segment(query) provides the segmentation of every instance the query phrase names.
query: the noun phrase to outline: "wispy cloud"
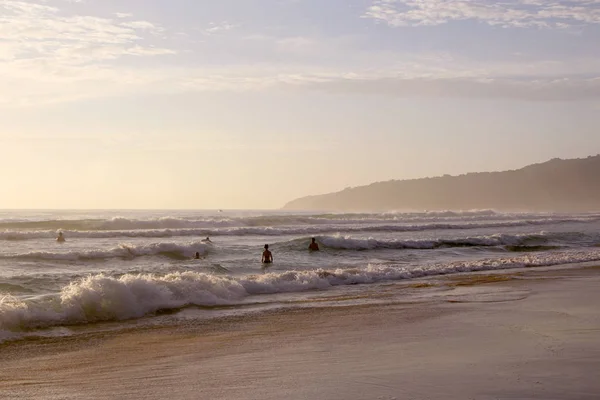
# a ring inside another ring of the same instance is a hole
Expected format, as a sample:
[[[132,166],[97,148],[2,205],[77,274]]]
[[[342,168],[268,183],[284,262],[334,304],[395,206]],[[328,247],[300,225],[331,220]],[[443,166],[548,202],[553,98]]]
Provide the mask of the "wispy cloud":
[[[187,62],[200,50],[197,43],[176,49],[162,45],[164,36],[170,33],[158,22],[140,20],[129,14],[113,14],[112,18],[75,14],[49,5],[62,3],[28,0],[0,0],[0,105],[34,105],[99,97],[135,94],[213,91],[259,91],[275,88],[317,90],[330,92],[371,93],[394,96],[509,98],[532,101],[600,99],[600,54],[566,60],[560,57],[537,61],[527,57],[513,58],[509,61],[477,61],[469,58],[457,59],[450,54],[440,53],[413,55],[363,46],[363,38],[329,37],[317,34],[242,35],[235,31],[222,41],[218,34],[234,30],[237,26],[229,22],[211,23],[208,27],[187,31],[214,43],[204,47],[210,51],[227,45],[228,61],[240,53],[260,54],[266,57],[235,60],[229,64]],[[469,1],[415,0],[379,0],[369,11],[368,15],[394,25],[440,24],[450,20],[475,19],[505,26],[538,26],[534,22],[549,24],[572,23],[575,18],[539,17],[550,11],[554,15],[571,15],[580,8],[585,9],[588,23],[594,23],[594,13],[600,6],[600,0],[557,2],[543,2],[535,0],[513,0],[497,3],[480,0]],[[177,57],[178,63],[161,63],[159,55]],[[131,62],[140,57],[146,58],[144,64]]]
[[[164,28],[146,21],[118,21],[92,16],[79,15],[63,16],[58,8],[30,2],[10,0],[0,0],[0,36],[2,40],[0,46],[5,59],[22,60],[43,60],[47,62],[56,62],[65,63],[74,61],[70,57],[72,52],[76,62],[82,61],[79,55],[88,51],[88,62],[96,55],[101,61],[108,54],[110,59],[116,56],[134,55],[171,54],[171,50],[165,49],[161,51],[141,43],[145,35],[161,33]]]
[[[386,95],[397,97],[440,97],[473,98],[508,99],[527,101],[576,101],[596,99],[600,98],[600,78],[587,78],[574,77],[570,78],[542,79],[516,79],[506,78],[484,79],[461,78],[419,79],[388,78],[374,79],[334,79],[324,82],[305,85],[309,88],[336,93],[373,94]]]
[[[503,1],[481,0],[376,0],[367,10],[364,17],[382,21],[392,26],[411,26],[440,25],[451,21],[470,20],[478,21],[491,25],[511,27],[565,28],[576,25],[600,24],[600,0],[509,0]]]
[[[63,87],[68,83],[79,83],[105,80],[108,76],[121,74],[108,64],[125,56],[136,57],[144,57],[175,54],[174,50],[151,45],[146,39],[164,33],[162,26],[145,21],[127,21],[120,18],[116,20],[87,15],[68,15],[58,8],[37,2],[13,0],[0,0],[0,75],[0,85],[4,88],[0,94],[0,103],[26,104],[55,98],[59,99],[72,98],[74,93],[85,90],[85,85],[79,88]]]
[[[22,72],[21,79],[12,79],[2,82],[4,90],[0,94],[0,104],[32,105],[79,100],[88,98],[137,94],[155,94],[197,92],[230,92],[259,91],[274,89],[319,91],[354,95],[369,94],[402,97],[508,98],[529,101],[568,101],[600,99],[600,75],[561,73],[567,67],[559,65],[534,64],[527,66],[520,64],[501,66],[462,65],[444,68],[431,61],[422,60],[422,63],[413,61],[398,65],[397,69],[382,69],[364,70],[293,66],[245,65],[232,67],[204,68],[185,67],[177,68],[160,67],[140,69],[129,67],[112,68],[101,66],[89,66],[85,68],[62,68],[48,76],[45,70],[26,69]],[[525,76],[522,71],[530,71]]]
[[[239,26],[225,21],[217,23],[218,22],[212,22],[210,23],[208,28],[204,29],[203,33],[210,35],[222,33],[232,30],[238,27]]]

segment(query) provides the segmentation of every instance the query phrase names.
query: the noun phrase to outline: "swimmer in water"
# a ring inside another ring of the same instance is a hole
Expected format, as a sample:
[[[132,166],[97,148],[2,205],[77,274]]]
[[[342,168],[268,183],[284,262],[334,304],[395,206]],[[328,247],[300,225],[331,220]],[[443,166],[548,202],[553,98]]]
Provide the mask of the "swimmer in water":
[[[61,232],[60,231],[56,240],[57,242],[62,243],[66,242],[66,238],[65,240],[63,233]]]
[[[263,251],[262,258],[262,263],[265,264],[269,264],[273,263],[273,256],[271,252],[270,250],[269,252],[269,246],[267,243],[264,247],[265,250]]]
[[[195,259],[200,259],[200,254],[201,253],[197,252],[195,254]]]
[[[202,242],[212,243],[212,242],[209,237],[206,237],[206,239],[203,239]]]
[[[320,250],[315,238],[312,238],[312,241],[308,248],[309,248],[310,251],[318,251]]]

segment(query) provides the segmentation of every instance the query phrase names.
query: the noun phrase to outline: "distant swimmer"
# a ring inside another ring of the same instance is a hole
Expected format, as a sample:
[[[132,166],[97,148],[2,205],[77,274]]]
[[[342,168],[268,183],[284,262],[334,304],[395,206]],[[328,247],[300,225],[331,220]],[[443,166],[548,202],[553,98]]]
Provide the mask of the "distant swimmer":
[[[264,264],[268,264],[273,263],[273,256],[271,252],[269,250],[269,246],[267,243],[264,247],[265,250],[263,251],[262,258],[262,263]]]
[[[61,232],[60,231],[56,240],[57,242],[62,243],[66,242],[66,238],[65,240],[63,233]]]
[[[206,239],[203,239],[202,242],[212,243],[212,242],[209,237],[206,237]]]
[[[197,252],[195,254],[195,259],[200,259],[200,254],[201,253]]]
[[[315,238],[312,238],[312,241],[308,248],[312,251],[318,251],[320,250]]]

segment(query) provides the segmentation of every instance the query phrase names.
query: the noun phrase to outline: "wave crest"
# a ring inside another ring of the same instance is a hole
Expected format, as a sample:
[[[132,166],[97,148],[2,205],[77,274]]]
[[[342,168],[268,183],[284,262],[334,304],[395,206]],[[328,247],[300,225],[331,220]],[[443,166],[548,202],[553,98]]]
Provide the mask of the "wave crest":
[[[575,241],[581,244],[585,242],[592,243],[600,239],[599,235],[587,235],[577,232],[562,232],[558,233],[546,232],[541,232],[534,234],[498,234],[486,236],[482,236],[436,239],[415,239],[411,240],[391,239],[357,238],[347,235],[316,236],[318,242],[325,248],[340,250],[354,250],[359,251],[385,249],[395,249],[400,250],[405,249],[426,250],[431,249],[461,247],[498,247],[503,246],[512,251],[524,251],[537,248],[542,250],[546,247],[551,250],[556,247],[544,245],[551,243],[559,243],[563,245]],[[310,241],[310,237],[304,237],[279,244],[284,248],[305,249],[306,245]]]
[[[150,230],[158,231],[173,230],[213,230],[229,228],[251,228],[324,226],[329,225],[347,226],[358,225],[380,225],[384,224],[413,226],[413,230],[428,229],[427,226],[446,225],[452,227],[486,224],[518,223],[523,224],[574,222],[591,222],[600,220],[600,214],[579,214],[575,215],[522,213],[523,214],[499,213],[492,210],[482,210],[480,211],[441,211],[418,213],[347,214],[295,215],[273,215],[234,217],[212,217],[196,218],[168,217],[141,219],[122,217],[115,217],[107,219],[66,219],[44,220],[0,220],[0,228],[8,232],[55,231],[59,230],[70,231],[127,231]]]
[[[467,272],[546,266],[596,261],[600,261],[600,250],[578,251],[532,254],[509,258],[463,261],[417,267],[409,267],[405,265],[372,265],[362,268],[276,272],[239,277],[215,275],[196,272],[182,272],[165,275],[125,275],[117,278],[104,275],[90,276],[73,282],[62,290],[59,296],[22,300],[8,296],[0,298],[0,332],[10,336],[12,332],[59,325],[131,319],[153,314],[161,310],[174,310],[189,306],[235,305],[243,303],[246,298],[253,295],[304,291],[344,285],[365,284]]]
[[[112,238],[128,237],[156,238],[179,237],[232,236],[249,236],[253,235],[268,236],[293,235],[313,235],[341,231],[350,233],[369,232],[414,232],[440,230],[463,230],[551,225],[556,224],[598,222],[598,216],[592,217],[531,219],[525,220],[486,222],[464,222],[442,223],[408,224],[404,222],[392,223],[388,222],[376,224],[371,223],[367,224],[351,225],[330,224],[281,226],[257,226],[253,227],[245,226],[225,227],[149,229],[150,224],[145,228],[118,230],[71,230],[67,229],[49,230],[23,230],[7,229],[0,232],[0,240],[20,240],[53,239],[59,230],[63,232],[67,238]]]
[[[5,258],[20,259],[51,260],[69,261],[90,260],[98,260],[114,258],[131,258],[160,255],[175,258],[192,258],[197,251],[202,255],[206,254],[214,248],[212,245],[201,242],[191,242],[186,244],[182,244],[161,242],[157,243],[139,245],[121,244],[111,249],[103,249],[80,251],[54,252],[48,252],[44,251],[2,256]]]

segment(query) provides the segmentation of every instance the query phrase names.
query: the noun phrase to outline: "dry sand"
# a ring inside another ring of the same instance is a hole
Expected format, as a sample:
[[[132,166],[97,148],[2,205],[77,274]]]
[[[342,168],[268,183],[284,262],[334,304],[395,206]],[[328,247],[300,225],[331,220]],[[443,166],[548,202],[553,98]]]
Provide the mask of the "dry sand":
[[[93,335],[70,339],[30,341],[0,346],[0,399],[389,399],[431,400],[446,399],[600,399],[600,268],[578,270],[526,273],[518,279],[481,284],[485,279],[461,278],[456,287],[442,296],[407,304],[295,310],[219,320],[207,325],[147,330],[108,335]],[[428,286],[417,290],[427,298]]]

